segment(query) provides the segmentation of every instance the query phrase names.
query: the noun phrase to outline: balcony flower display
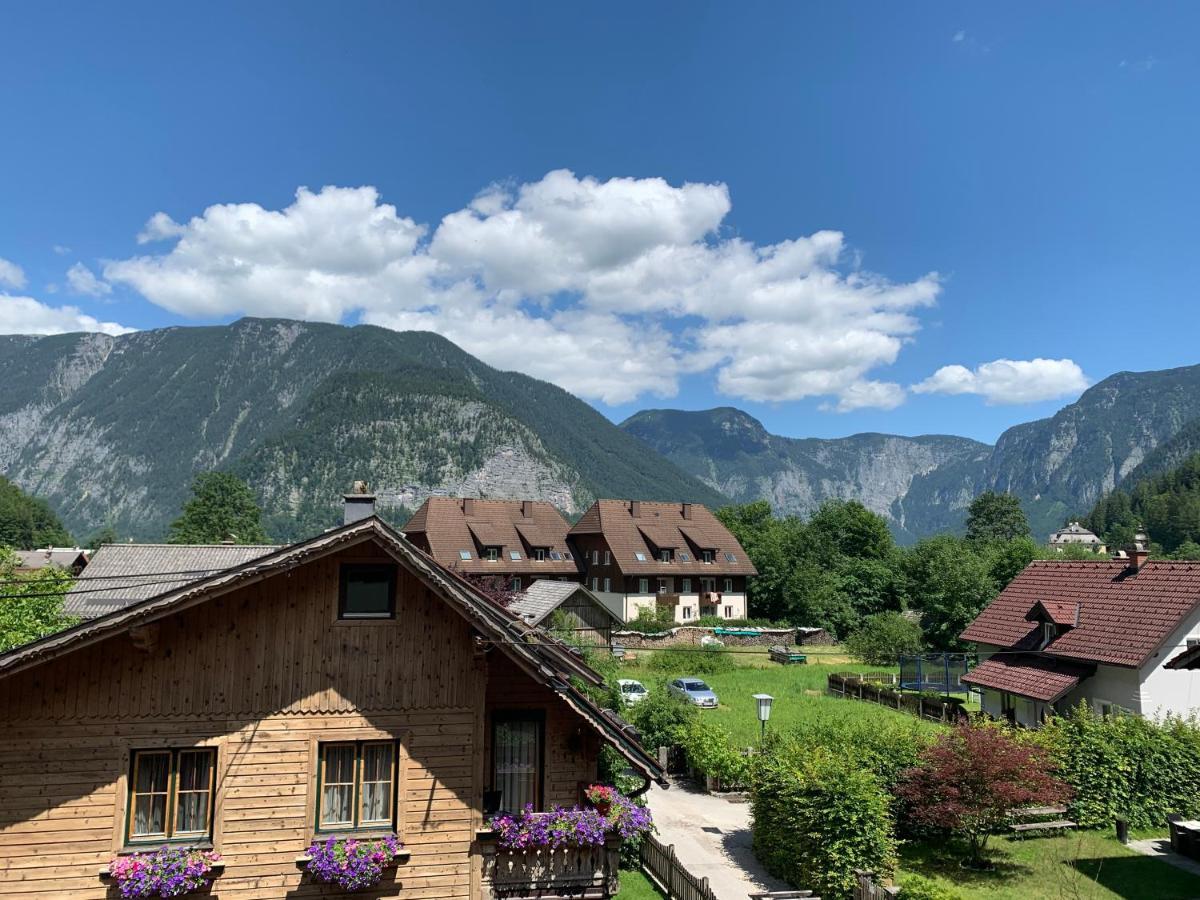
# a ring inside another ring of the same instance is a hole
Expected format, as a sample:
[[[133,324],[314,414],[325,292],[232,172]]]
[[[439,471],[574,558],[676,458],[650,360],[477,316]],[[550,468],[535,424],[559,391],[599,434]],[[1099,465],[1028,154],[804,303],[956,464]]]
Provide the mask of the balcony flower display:
[[[384,869],[388,867],[400,852],[403,845],[395,835],[389,835],[380,839],[330,838],[324,842],[314,842],[307,851],[306,871],[318,881],[337,885],[346,891],[353,891],[373,886],[381,880]]]
[[[552,848],[601,846],[611,835],[626,839],[650,832],[652,825],[649,810],[638,805],[612,788],[593,785],[584,794],[594,806],[565,808],[557,806],[547,813],[535,813],[530,803],[517,815],[503,814],[493,817],[489,824],[497,834],[497,843],[502,849],[523,850],[545,847]],[[602,804],[608,808],[601,812]]]
[[[164,846],[157,851],[131,854],[113,859],[108,868],[108,874],[116,883],[120,897],[129,900],[140,898],[166,898],[180,896],[204,888],[215,876],[214,869],[221,865],[220,854],[208,851]]]

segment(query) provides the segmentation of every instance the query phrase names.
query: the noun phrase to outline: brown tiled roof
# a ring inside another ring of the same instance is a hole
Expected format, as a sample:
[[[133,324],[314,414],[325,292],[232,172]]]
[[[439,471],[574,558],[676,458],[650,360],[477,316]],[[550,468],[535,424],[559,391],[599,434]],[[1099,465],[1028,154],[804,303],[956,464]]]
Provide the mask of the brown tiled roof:
[[[738,541],[704,505],[689,504],[689,518],[685,518],[684,504],[641,501],[637,506],[638,516],[633,516],[633,502],[618,500],[598,500],[585,513],[571,530],[570,535],[602,534],[620,571],[624,574],[756,575],[756,570]],[[656,559],[646,537],[649,532],[666,541],[674,540],[678,543],[655,544],[661,547],[674,546],[679,551],[672,562],[664,563]],[[703,563],[697,558],[696,549],[714,549],[712,564]],[[679,531],[686,541],[665,536]],[[680,552],[688,554],[688,560],[681,559]],[[641,562],[636,558],[639,552],[645,557]]]
[[[687,547],[679,528],[672,525],[650,525],[638,524],[638,530],[649,542],[652,546],[662,549],[677,549]]]
[[[540,501],[517,501],[475,499],[466,504],[471,513],[464,512],[464,499],[436,496],[427,500],[401,530],[410,537],[423,536],[434,559],[443,566],[470,574],[508,574],[579,575],[579,568],[567,543],[568,523],[552,504]],[[481,551],[487,546],[500,546],[500,559],[494,562],[480,558]],[[550,551],[543,562],[530,558],[530,549],[536,546],[546,547]],[[528,545],[519,529],[527,529],[545,543]],[[460,551],[470,551],[471,560],[461,560]],[[511,552],[520,553],[518,561],[511,558]],[[556,552],[561,558],[557,560],[550,558]],[[530,515],[522,515],[527,507]]]
[[[1039,615],[1038,621],[1049,621],[1057,625],[1067,627],[1074,627],[1078,625],[1079,606],[1077,602],[1047,600],[1036,603],[1033,612]]]
[[[1060,634],[1044,649],[1049,655],[1087,661],[1134,667],[1148,660],[1200,601],[1200,562],[1148,561],[1135,573],[1126,560],[1092,561],[1032,561],[963,632],[962,639],[1001,647],[1036,648],[1041,625],[1029,617],[1036,603],[1061,609],[1066,605],[1078,603],[1078,625]]]
[[[1077,685],[1080,680],[1093,674],[1095,666],[1065,660],[1027,655],[997,655],[986,660],[962,677],[962,681],[979,686],[1007,692],[1041,701],[1050,702],[1056,700]]]

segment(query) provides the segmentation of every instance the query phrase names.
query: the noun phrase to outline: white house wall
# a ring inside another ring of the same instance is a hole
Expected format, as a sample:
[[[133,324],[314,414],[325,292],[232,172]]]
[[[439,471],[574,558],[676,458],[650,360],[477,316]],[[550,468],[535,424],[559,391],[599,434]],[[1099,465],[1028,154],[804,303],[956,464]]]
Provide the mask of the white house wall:
[[[1162,664],[1187,649],[1187,638],[1200,638],[1200,609],[1196,609],[1176,629],[1152,659],[1143,666],[1140,672],[1142,683],[1142,707],[1139,711],[1145,716],[1160,717],[1169,712],[1185,716],[1194,712],[1200,712],[1200,671],[1174,670],[1165,669]]]
[[[1081,700],[1086,701],[1096,712],[1100,712],[1099,703],[1104,702],[1115,704],[1134,712],[1142,713],[1141,684],[1137,669],[1098,665],[1094,675],[1081,681],[1078,687],[1059,700],[1055,705],[1060,711],[1065,712],[1078,705]]]

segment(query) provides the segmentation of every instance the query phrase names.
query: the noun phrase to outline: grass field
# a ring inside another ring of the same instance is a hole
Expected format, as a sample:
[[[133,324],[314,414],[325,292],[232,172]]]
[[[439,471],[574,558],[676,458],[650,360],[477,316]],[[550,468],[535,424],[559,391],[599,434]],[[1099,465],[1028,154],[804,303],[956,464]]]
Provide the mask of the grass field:
[[[640,871],[622,870],[620,874],[620,889],[614,900],[663,900],[663,896]]]
[[[1200,897],[1200,878],[1128,849],[1106,834],[1080,831],[1051,837],[1035,838],[993,838],[990,848],[998,867],[992,872],[974,872],[961,868],[956,858],[946,854],[944,848],[910,844],[902,849],[900,884],[906,874],[917,872],[955,890],[965,900],[1141,900],[1192,900]]]
[[[825,692],[827,675],[831,672],[853,671],[857,672],[880,671],[880,667],[870,667],[853,664],[840,647],[804,648],[810,660],[807,665],[782,666],[769,660],[765,648],[737,648],[734,652],[735,670],[720,674],[700,676],[717,694],[720,701],[719,709],[701,711],[728,729],[735,743],[748,746],[758,743],[760,731],[753,693],[769,693],[775,698],[768,728],[785,731],[803,722],[834,717],[872,720],[908,715],[873,704],[834,697]],[[642,653],[635,663],[623,665],[619,676],[640,679],[651,691],[662,689],[667,681],[690,672],[662,673],[647,668],[649,653]]]

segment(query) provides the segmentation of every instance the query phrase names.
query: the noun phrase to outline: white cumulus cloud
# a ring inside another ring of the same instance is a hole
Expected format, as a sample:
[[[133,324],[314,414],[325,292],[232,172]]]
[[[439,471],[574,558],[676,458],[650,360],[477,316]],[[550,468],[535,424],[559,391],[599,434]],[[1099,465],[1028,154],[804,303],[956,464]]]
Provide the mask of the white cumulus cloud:
[[[101,332],[112,335],[128,333],[135,330],[113,322],[100,321],[74,306],[51,307],[31,297],[11,295],[0,293],[0,334],[40,334],[44,335],[74,332]]]
[[[20,289],[24,287],[27,281],[26,276],[22,268],[16,264],[4,258],[0,258],[0,284],[11,288]]]
[[[76,262],[66,273],[68,286],[73,293],[81,295],[94,296],[101,296],[110,294],[112,290],[111,286],[99,278],[85,265],[81,262]]]
[[[684,374],[710,371],[720,391],[734,397],[775,402],[822,396],[833,410],[896,406],[904,390],[870,376],[874,369],[890,364],[919,327],[917,311],[935,302],[941,288],[936,272],[899,283],[859,268],[841,232],[827,229],[763,245],[723,232],[733,204],[725,184],[671,184],[660,178],[614,178],[604,181],[558,169],[531,183],[491,186],[430,228],[404,216],[372,187],[299,189],[294,202],[278,211],[249,203],[214,205],[184,223],[157,212],[137,239],[163,248],[105,265],[105,280],[130,286],[154,303],[182,315],[202,319],[244,314],[369,323],[436,331],[493,365],[542,377],[584,397],[620,404],[646,394],[673,396]]]
[[[1037,358],[1030,360],[1015,360],[1001,359],[982,364],[973,370],[961,365],[950,365],[940,368],[931,376],[913,387],[914,392],[952,395],[973,394],[983,396],[988,404],[998,405],[1032,403],[1078,394],[1088,386],[1088,380],[1079,365],[1069,359],[1051,359]]]

